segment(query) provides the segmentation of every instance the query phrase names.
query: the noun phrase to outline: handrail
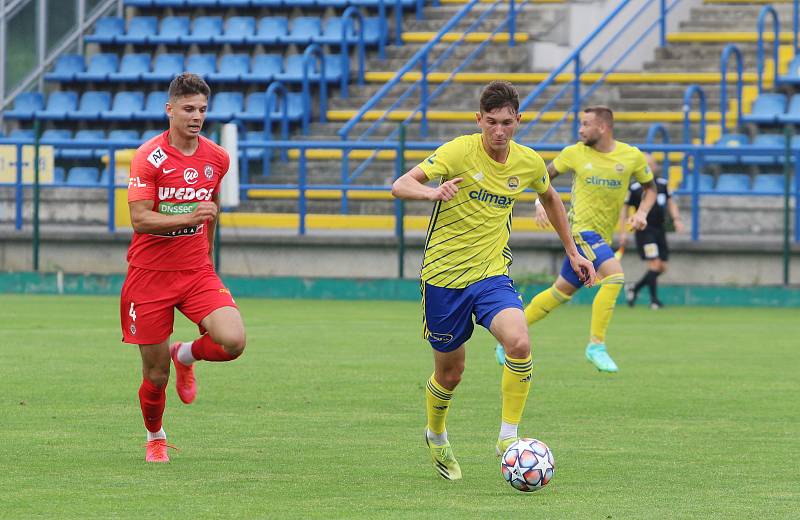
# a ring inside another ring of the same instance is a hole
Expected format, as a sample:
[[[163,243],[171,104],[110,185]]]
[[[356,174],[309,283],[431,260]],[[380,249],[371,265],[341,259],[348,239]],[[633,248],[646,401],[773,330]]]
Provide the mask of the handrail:
[[[723,136],[727,131],[726,117],[728,110],[728,106],[727,91],[728,87],[727,82],[727,72],[731,54],[735,56],[737,77],[736,88],[737,116],[734,128],[738,127],[741,121],[742,113],[743,71],[743,61],[742,54],[738,47],[734,44],[728,44],[722,51],[720,59],[720,107],[721,129]]]
[[[347,140],[350,132],[357,123],[361,121],[366,113],[370,110],[397,84],[401,81],[402,77],[414,67],[443,37],[446,33],[460,21],[463,17],[467,15],[480,0],[470,0],[467,4],[462,7],[440,30],[434,38],[417,51],[409,60],[395,75],[392,79],[385,83],[361,108],[357,114],[352,117],[337,133],[343,140]]]
[[[348,46],[350,24],[353,23],[354,17],[358,22],[358,42],[357,46],[358,62],[358,73],[357,78],[359,86],[363,86],[364,82],[365,56],[365,50],[364,31],[365,25],[364,18],[360,11],[354,6],[350,6],[344,12],[342,16],[342,40],[341,45],[342,75],[340,85],[341,97],[348,98],[348,86],[350,78],[350,60]]]
[[[307,47],[303,54],[302,98],[304,108],[302,118],[302,131],[303,135],[308,135],[309,131],[309,122],[311,118],[312,109],[310,83],[309,76],[310,74],[309,69],[313,67],[312,60],[316,57],[320,66],[320,72],[319,121],[323,123],[327,121],[327,79],[324,55],[321,47],[316,43]],[[284,119],[288,121],[288,111],[284,113]]]
[[[685,91],[683,102],[684,121],[683,130],[683,140],[685,144],[691,144],[691,135],[690,120],[691,104],[692,98],[696,96],[699,98],[700,120],[700,144],[705,144],[706,104],[706,98],[703,90],[698,84],[691,84]],[[692,166],[692,208],[699,208],[699,177],[702,167],[703,153],[695,154]],[[699,236],[699,211],[692,211],[692,239],[697,240]],[[688,172],[688,153],[683,158],[683,171]]]
[[[288,93],[287,89],[283,83],[279,81],[273,81],[266,90],[265,94],[264,139],[268,141],[272,139],[272,129],[273,113],[275,113],[277,106],[277,98],[280,94],[282,103],[283,115],[280,119],[281,123],[281,138],[285,140],[288,139],[289,132],[288,125]],[[263,176],[268,177],[270,173],[272,157],[272,149],[270,148],[265,154],[263,162]],[[281,159],[284,160],[289,156],[284,149],[281,154]]]
[[[772,50],[773,58],[773,83],[777,81],[778,77],[778,61],[780,41],[780,25],[777,11],[770,5],[766,5],[761,8],[758,18],[757,25],[758,40],[757,38],[757,63],[758,93],[760,94],[763,90],[764,60],[764,36],[763,38],[765,18],[769,13],[772,17],[774,38]]]
[[[663,144],[670,144],[669,134],[665,126],[661,123],[654,123],[649,127],[645,141],[646,144],[653,144],[656,138],[660,136]],[[668,180],[670,165],[669,153],[664,153],[664,160],[662,166],[662,177]]]
[[[577,139],[580,112],[584,99],[589,98],[598,88],[604,84],[607,77],[614,72],[617,68],[638,46],[646,38],[650,36],[650,31],[664,19],[667,13],[673,9],[681,0],[674,0],[670,6],[665,8],[660,18],[654,21],[642,31],[642,33],[601,75],[582,95],[580,89],[582,70],[590,69],[596,62],[624,32],[624,28],[616,33],[589,62],[582,66],[580,64],[580,56],[575,61],[575,69],[572,83],[573,95],[573,103],[571,107],[573,118],[573,138]],[[541,120],[545,112],[557,102],[570,86],[570,83],[565,83],[556,95],[551,98],[543,107],[537,116],[527,123],[516,135],[527,135],[536,123]],[[569,110],[564,113],[561,119],[553,124],[538,141],[542,142],[546,140],[557,131],[570,114]],[[645,2],[627,22],[625,27],[631,26],[642,13],[651,5]]]

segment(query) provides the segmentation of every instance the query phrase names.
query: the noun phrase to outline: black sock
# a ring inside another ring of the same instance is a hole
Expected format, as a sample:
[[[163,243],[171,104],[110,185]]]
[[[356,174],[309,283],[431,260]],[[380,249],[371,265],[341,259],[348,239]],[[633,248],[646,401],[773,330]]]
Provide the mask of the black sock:
[[[649,278],[648,285],[647,283],[651,296],[651,302],[658,302],[657,291],[657,278],[662,273],[655,271],[648,271]]]
[[[633,289],[634,293],[638,294],[639,291],[645,286],[650,286],[650,281],[653,271],[648,270],[642,277],[635,285]]]

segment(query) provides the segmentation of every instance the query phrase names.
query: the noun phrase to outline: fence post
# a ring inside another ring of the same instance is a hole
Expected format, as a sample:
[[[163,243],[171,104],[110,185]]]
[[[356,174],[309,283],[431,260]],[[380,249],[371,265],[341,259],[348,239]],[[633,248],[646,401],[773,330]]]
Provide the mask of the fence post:
[[[404,201],[399,198],[395,198],[395,232],[398,242],[398,279],[404,279],[404,262],[405,252],[404,229]],[[396,158],[396,171],[395,180],[405,173],[405,158],[404,160],[406,137],[406,126],[401,122],[399,130],[399,140]]]
[[[40,122],[37,118],[34,123],[34,175],[33,198],[33,246],[32,256],[33,270],[39,272],[40,240],[39,228],[40,224],[39,220],[40,188],[39,183],[40,179],[39,158],[39,154],[41,127]]]
[[[784,157],[784,177],[783,234],[783,285],[788,287],[790,279],[790,207],[791,175],[792,167],[791,163],[792,153],[791,147],[792,129],[791,125],[784,125],[785,150]]]

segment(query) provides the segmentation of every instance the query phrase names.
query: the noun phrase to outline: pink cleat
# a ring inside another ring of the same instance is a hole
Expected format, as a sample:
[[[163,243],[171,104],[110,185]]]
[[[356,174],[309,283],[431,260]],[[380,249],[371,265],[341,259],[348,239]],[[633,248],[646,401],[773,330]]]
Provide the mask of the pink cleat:
[[[146,462],[168,463],[170,460],[167,451],[168,448],[178,449],[173,446],[166,443],[166,439],[153,439],[155,440],[148,441],[146,445]]]
[[[170,345],[170,353],[176,372],[176,389],[179,397],[183,403],[188,404],[192,403],[196,397],[197,389],[196,381],[194,376],[193,365],[185,365],[180,362],[177,357],[178,350],[181,344],[179,341]]]

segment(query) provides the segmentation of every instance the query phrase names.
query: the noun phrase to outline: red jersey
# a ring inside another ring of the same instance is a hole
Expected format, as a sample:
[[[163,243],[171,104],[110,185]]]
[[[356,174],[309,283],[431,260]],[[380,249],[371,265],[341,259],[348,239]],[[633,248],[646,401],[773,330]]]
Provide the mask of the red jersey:
[[[228,170],[230,158],[224,148],[199,135],[199,146],[193,155],[186,156],[169,144],[168,131],[151,139],[139,147],[132,161],[128,192],[128,201],[153,200],[153,211],[164,214],[175,215],[191,213],[200,201],[212,201],[219,191],[221,181]],[[159,235],[134,232],[127,258],[130,265],[150,270],[171,271],[201,268],[210,263],[207,231],[208,226],[202,224]]]

